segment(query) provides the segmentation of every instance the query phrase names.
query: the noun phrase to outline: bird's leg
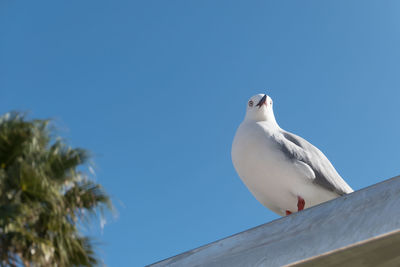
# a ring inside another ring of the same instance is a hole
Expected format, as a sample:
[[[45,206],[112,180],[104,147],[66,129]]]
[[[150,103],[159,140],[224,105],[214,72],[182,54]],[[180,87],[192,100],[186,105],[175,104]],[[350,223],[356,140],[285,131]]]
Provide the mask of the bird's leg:
[[[300,211],[304,209],[305,205],[305,201],[302,197],[298,196],[298,204],[297,202],[298,211]]]
[[[305,205],[305,201],[302,197],[298,196],[298,204],[297,202],[298,211],[300,211],[304,209]],[[292,212],[288,210],[286,210],[286,215],[288,215],[292,214]]]

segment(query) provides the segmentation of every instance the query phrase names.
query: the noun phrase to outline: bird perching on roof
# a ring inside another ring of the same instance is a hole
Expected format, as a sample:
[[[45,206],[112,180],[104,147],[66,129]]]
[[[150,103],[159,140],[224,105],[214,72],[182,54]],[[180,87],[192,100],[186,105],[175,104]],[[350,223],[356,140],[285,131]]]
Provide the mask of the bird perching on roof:
[[[247,104],[247,109],[245,117],[237,130],[232,146],[231,152],[233,164],[239,176],[258,201],[271,210],[280,215],[284,216],[341,196],[353,192],[352,188],[344,181],[324,154],[317,148],[304,139],[280,128],[275,119],[272,99],[264,94],[259,94],[250,98]]]

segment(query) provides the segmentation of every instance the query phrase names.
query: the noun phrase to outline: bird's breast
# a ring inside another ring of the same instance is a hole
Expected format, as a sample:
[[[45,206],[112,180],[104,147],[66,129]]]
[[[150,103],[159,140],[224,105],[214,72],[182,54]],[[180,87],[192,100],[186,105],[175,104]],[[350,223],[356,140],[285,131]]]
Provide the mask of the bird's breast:
[[[241,173],[256,173],[260,172],[264,175],[268,173],[274,172],[274,170],[280,170],[282,166],[279,166],[283,163],[285,156],[279,149],[273,139],[274,132],[258,126],[257,124],[253,125],[242,125],[239,128],[235,136],[232,147],[232,157],[233,163],[239,174],[242,177]]]
[[[296,171],[274,141],[273,137],[275,133],[257,125],[250,126],[248,125],[241,125],[238,130],[233,142],[232,149],[232,160],[235,168],[241,179],[257,199],[272,210],[276,210],[275,206],[280,206],[286,202],[293,201],[294,195],[290,192],[290,188],[295,187],[297,181],[301,180],[296,178],[297,174]]]

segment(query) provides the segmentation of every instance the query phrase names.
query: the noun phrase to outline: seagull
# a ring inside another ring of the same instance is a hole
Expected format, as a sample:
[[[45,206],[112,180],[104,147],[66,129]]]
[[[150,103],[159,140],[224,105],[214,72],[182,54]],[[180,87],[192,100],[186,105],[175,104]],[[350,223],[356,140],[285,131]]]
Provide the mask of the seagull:
[[[233,141],[231,153],[233,164],[240,178],[257,200],[272,211],[282,216],[288,215],[352,192],[354,191],[341,177],[327,158],[320,150],[301,137],[280,128],[276,121],[273,110],[273,101],[267,94],[257,94],[248,100],[245,118],[238,128]]]

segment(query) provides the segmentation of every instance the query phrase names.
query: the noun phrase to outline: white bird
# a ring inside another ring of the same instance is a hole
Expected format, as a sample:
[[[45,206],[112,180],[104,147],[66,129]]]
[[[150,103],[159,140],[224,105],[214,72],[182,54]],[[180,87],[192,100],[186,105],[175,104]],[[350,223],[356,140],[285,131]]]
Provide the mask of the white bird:
[[[280,128],[275,119],[272,100],[268,95],[259,94],[250,98],[247,104],[247,110],[244,120],[237,130],[232,146],[231,154],[234,167],[241,179],[258,201],[271,210],[280,215],[284,216],[341,196],[353,192],[352,188],[345,182],[322,152],[304,139]]]

